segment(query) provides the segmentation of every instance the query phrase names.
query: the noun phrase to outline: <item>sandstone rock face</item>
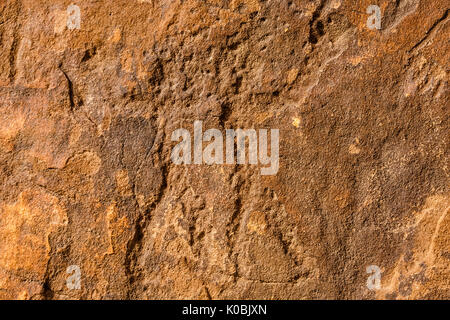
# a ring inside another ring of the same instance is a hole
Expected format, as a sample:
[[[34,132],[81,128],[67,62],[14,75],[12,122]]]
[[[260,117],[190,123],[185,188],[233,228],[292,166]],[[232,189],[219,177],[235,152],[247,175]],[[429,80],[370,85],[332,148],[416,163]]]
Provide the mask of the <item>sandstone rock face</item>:
[[[450,299],[449,132],[448,77],[449,45],[448,1],[442,0],[117,0],[112,1],[8,0],[0,2],[0,299]],[[174,164],[170,156],[175,143],[170,136],[179,127],[192,132],[196,119],[207,129],[279,129],[279,169],[275,175],[261,175],[258,164]],[[381,10],[381,29],[369,28],[368,7],[375,3]],[[81,278],[78,287],[69,286],[70,266],[77,266]]]

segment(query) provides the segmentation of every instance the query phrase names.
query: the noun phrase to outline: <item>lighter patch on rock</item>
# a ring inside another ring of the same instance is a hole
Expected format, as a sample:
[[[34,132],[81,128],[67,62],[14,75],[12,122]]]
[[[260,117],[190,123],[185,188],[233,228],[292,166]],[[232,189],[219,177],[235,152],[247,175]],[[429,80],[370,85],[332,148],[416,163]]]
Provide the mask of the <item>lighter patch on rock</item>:
[[[128,172],[125,170],[120,170],[118,171],[117,171],[115,176],[116,178],[117,189],[122,196],[131,196],[132,192],[131,188],[129,184],[129,179]]]
[[[292,68],[288,73],[287,78],[287,82],[288,84],[292,84],[297,78],[298,77],[299,69],[297,68]]]
[[[400,257],[395,267],[387,276],[387,280],[382,282],[382,287],[379,293],[379,298],[385,298],[393,294],[397,294],[397,298],[402,299],[419,299],[425,296],[427,292],[433,292],[435,286],[441,287],[450,273],[450,266],[444,255],[444,251],[448,249],[448,244],[450,241],[450,221],[447,214],[450,210],[450,194],[444,195],[434,195],[427,198],[421,211],[415,213],[415,221],[401,230],[395,232],[404,232],[405,236],[413,231],[415,235],[415,239],[412,259],[406,259],[405,254]]]
[[[109,244],[106,254],[114,254],[119,252],[123,253],[126,252],[126,239],[121,239],[120,235],[121,236],[129,227],[128,219],[124,215],[124,217],[119,218],[118,214],[118,210],[115,201],[107,208],[106,213],[106,220],[108,236]]]
[[[296,127],[297,128],[299,128],[300,127],[301,119],[297,117],[293,117],[292,120],[292,125]]]
[[[0,289],[8,289],[8,281],[16,282],[15,287],[21,289],[21,297],[28,296],[28,290],[33,294],[37,294],[40,288],[35,286],[32,281],[41,281],[45,274],[51,250],[49,239],[50,234],[67,225],[68,219],[66,211],[60,204],[58,199],[52,195],[39,189],[29,189],[20,193],[16,202],[12,204],[5,204],[0,207],[0,269],[10,272],[14,275],[22,275],[18,278],[1,277],[0,282]]]
[[[54,33],[59,34],[60,34],[66,29],[67,21],[67,11],[65,10],[54,10],[53,14],[54,20]]]
[[[349,147],[349,153],[352,154],[358,154],[360,153],[360,149],[354,144],[351,144]]]
[[[247,224],[247,227],[250,232],[255,233],[262,235],[266,233],[267,225],[267,224],[264,213],[257,211],[255,211],[250,214]]]

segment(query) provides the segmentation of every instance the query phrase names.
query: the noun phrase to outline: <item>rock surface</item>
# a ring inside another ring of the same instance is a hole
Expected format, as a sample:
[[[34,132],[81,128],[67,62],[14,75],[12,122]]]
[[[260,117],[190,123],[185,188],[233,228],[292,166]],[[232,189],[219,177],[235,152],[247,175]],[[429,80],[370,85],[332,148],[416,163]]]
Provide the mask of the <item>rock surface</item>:
[[[0,3],[0,299],[438,299],[450,299],[450,233],[448,68],[449,54],[448,0],[229,0],[117,0],[111,1],[7,0]],[[193,121],[202,119],[204,128],[275,128],[280,130],[280,169],[275,176],[263,176],[256,165],[175,165],[170,159],[172,131],[182,127],[192,131]],[[382,9],[382,29],[368,29],[366,8],[374,2]],[[373,265],[381,270],[381,287],[369,290],[366,267]],[[77,290],[67,286],[68,266],[80,266],[81,286]],[[80,28],[68,24],[70,4],[80,7]]]

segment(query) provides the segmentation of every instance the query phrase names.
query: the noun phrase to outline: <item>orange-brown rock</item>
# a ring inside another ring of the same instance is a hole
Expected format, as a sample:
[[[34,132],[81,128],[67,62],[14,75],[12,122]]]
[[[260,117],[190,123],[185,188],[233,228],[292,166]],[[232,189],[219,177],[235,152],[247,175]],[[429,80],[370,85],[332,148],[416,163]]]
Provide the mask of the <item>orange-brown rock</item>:
[[[450,299],[449,97],[448,92],[449,32],[448,1],[442,0],[113,0],[91,1],[73,0],[7,0],[0,3],[0,299]],[[194,120],[201,120],[205,129],[260,128],[280,130],[279,169],[276,175],[261,176],[258,165],[175,165],[170,157],[174,144],[170,134],[180,127],[192,131]],[[367,8],[374,3],[381,9],[381,29],[369,28]],[[368,287],[367,266],[377,266],[381,271],[379,288]],[[80,288],[70,288],[68,266],[78,266],[81,273]],[[74,19],[69,4],[80,9],[79,26]]]

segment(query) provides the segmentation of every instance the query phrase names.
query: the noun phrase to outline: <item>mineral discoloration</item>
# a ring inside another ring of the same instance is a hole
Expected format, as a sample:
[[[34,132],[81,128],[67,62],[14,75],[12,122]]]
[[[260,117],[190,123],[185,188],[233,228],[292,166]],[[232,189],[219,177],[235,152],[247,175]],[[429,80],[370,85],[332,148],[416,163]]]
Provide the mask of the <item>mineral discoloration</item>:
[[[378,0],[383,17],[381,30],[368,30],[366,9],[373,1],[321,0],[301,1],[219,0],[129,0],[80,2],[81,29],[67,28],[67,0],[42,1],[8,0],[0,3],[0,298],[6,299],[321,299],[449,298],[449,133],[448,82],[449,41],[448,5],[447,1]],[[172,131],[182,127],[191,131],[195,120],[202,121],[204,129],[270,128],[280,130],[280,166],[277,175],[261,176],[256,165],[176,165],[170,160]],[[374,292],[366,287],[366,266],[377,265],[382,270],[381,289]],[[66,286],[67,266],[78,265],[82,273],[81,290],[71,290]]]

